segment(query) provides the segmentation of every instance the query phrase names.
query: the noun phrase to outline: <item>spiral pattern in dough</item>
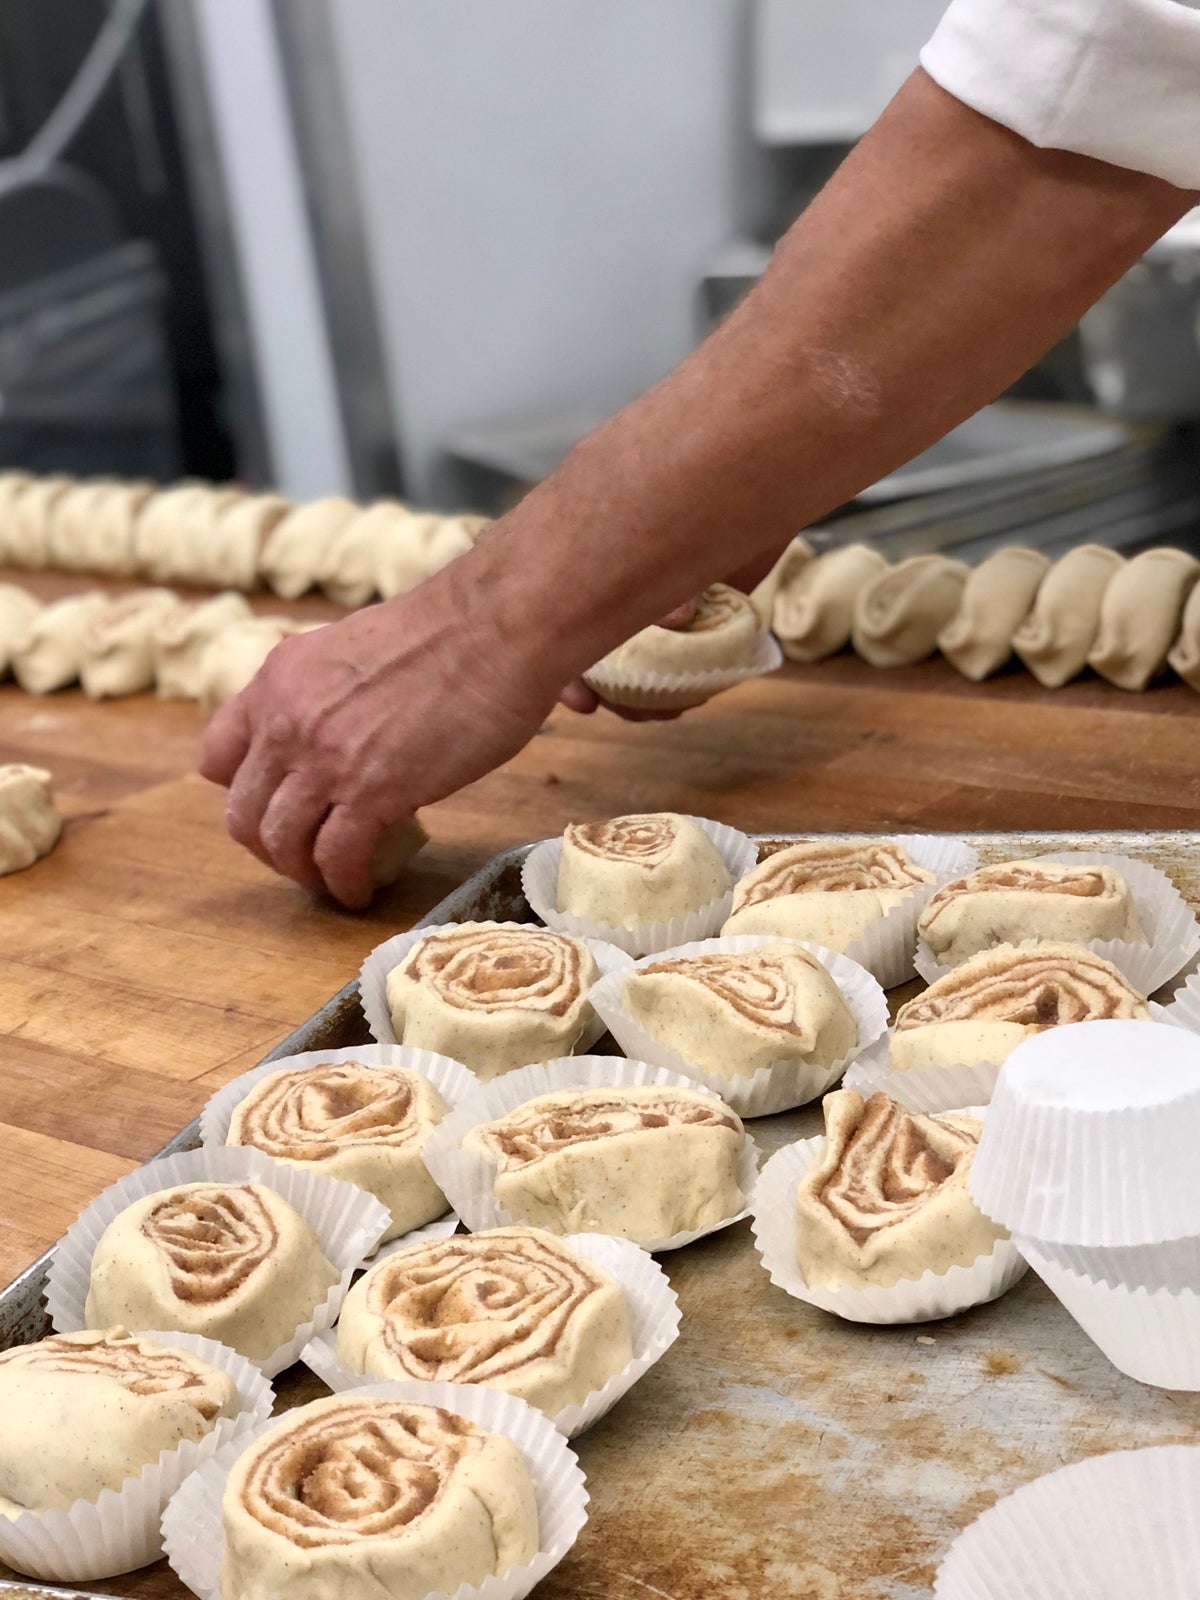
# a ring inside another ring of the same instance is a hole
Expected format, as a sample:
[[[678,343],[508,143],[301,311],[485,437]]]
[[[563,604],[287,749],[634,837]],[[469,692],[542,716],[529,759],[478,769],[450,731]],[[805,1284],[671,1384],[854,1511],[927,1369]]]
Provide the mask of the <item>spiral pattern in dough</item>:
[[[420,1143],[429,1131],[429,1120],[418,1112],[418,1074],[399,1068],[347,1062],[277,1072],[258,1084],[234,1110],[227,1143],[253,1146],[278,1159],[307,1162],[324,1160],[346,1146],[370,1145],[403,1148]]]
[[[534,927],[509,928],[476,923],[429,936],[415,946],[400,969],[403,976],[428,987],[448,1007],[470,1013],[494,1013],[516,1008],[562,1018],[577,1005],[593,980],[585,970],[586,947],[567,936]]]
[[[734,910],[786,895],[861,890],[907,890],[932,880],[932,873],[912,862],[901,845],[886,839],[831,840],[820,839],[787,846],[766,858],[737,887]]]
[[[504,1117],[478,1129],[483,1144],[498,1158],[505,1170],[513,1170],[547,1158],[564,1149],[616,1136],[677,1126],[723,1127],[741,1135],[741,1120],[718,1100],[667,1088],[602,1089],[565,1091],[528,1101]]]
[[[772,947],[740,953],[715,953],[652,963],[638,969],[638,977],[676,973],[706,987],[719,1002],[753,1025],[796,1037],[812,1033],[812,1019],[807,1000],[810,991],[799,986],[813,972],[825,980],[828,975],[815,957],[801,947]]]
[[[964,1021],[1004,1021],[1040,1031],[1064,1024],[1093,1020],[1144,1018],[1147,1014],[1144,999],[1132,988],[1114,965],[1079,946],[1046,943],[1024,947],[1002,945],[972,958],[941,978],[899,1011],[894,1025],[897,1033],[933,1024]]]
[[[216,1419],[226,1406],[232,1385],[219,1370],[184,1349],[163,1345],[119,1329],[107,1332],[86,1331],[52,1336],[31,1345],[18,1346],[0,1353],[0,1367],[79,1376],[105,1376],[137,1396],[181,1394],[207,1422]]]
[[[929,926],[951,902],[964,896],[1005,891],[1031,892],[1083,898],[1100,898],[1114,893],[1115,872],[1111,868],[1049,864],[1041,865],[1031,862],[1011,862],[983,868],[944,885],[930,901],[922,919],[923,926]]]
[[[571,824],[564,830],[564,839],[581,852],[606,860],[614,860],[649,869],[658,865],[666,859],[680,831],[673,815],[660,813],[624,816],[605,821]]]
[[[743,625],[748,615],[757,624],[757,616],[747,596],[727,585],[719,584],[705,589],[700,596],[696,611],[690,620],[679,631],[690,633],[701,633],[712,632],[736,623]]]
[[[179,1300],[192,1304],[212,1305],[235,1293],[249,1275],[271,1255],[279,1239],[275,1222],[255,1186],[210,1185],[166,1194],[148,1213],[142,1225],[144,1234],[165,1258],[173,1292]]]

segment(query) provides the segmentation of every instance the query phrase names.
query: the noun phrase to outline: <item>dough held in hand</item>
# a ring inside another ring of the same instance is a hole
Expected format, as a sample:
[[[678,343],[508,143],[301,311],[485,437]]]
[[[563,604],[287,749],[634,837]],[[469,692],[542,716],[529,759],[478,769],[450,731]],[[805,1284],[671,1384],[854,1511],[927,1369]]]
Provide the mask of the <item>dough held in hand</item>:
[[[1013,648],[1030,672],[1046,687],[1059,688],[1083,671],[1099,630],[1102,601],[1107,588],[1124,563],[1124,558],[1111,549],[1096,545],[1084,545],[1071,550],[1054,564],[1041,583],[1031,612],[1013,635]]]
[[[479,525],[490,525],[486,519],[469,516],[446,516],[411,512],[406,507],[389,507],[393,515],[385,519],[381,511],[374,581],[384,599],[410,591],[473,548]],[[379,508],[373,507],[367,515],[374,515]]]
[[[627,929],[677,918],[706,907],[729,891],[733,881],[720,853],[703,829],[689,818],[672,813],[630,815],[600,822],[569,824],[564,831],[557,887],[557,909],[591,921]]]
[[[343,1369],[383,1380],[481,1384],[517,1396],[552,1417],[568,1406],[578,1406],[627,1366],[633,1355],[628,1303],[622,1286],[606,1272],[545,1231],[521,1226],[498,1228],[417,1243],[374,1265],[351,1289],[338,1320],[337,1357]]]
[[[209,638],[200,658],[198,674],[199,696],[203,709],[209,714],[248,686],[277,644],[287,637],[316,630],[325,624],[300,624],[282,616],[252,616],[240,621],[236,621]]]
[[[1050,563],[1043,553],[1029,548],[1011,547],[998,551],[971,571],[963,588],[958,611],[937,637],[940,651],[966,678],[979,683],[1001,669],[1011,658],[1015,631],[1027,616]]]
[[[430,1594],[447,1595],[535,1559],[539,1543],[536,1494],[517,1444],[448,1411],[392,1397],[381,1399],[348,1393],[295,1408],[249,1446],[232,1468],[222,1498],[225,1547],[220,1591],[231,1600],[424,1600]]]
[[[732,911],[721,934],[768,934],[816,943],[843,952],[883,916],[923,884],[932,882],[935,875],[911,860],[906,850],[893,839],[816,839],[799,842],[772,853],[736,885]]]
[[[235,1418],[241,1407],[236,1385],[227,1374],[195,1354],[117,1329],[60,1334],[0,1352],[0,1413],[5,1447],[0,1452],[0,1514],[14,1518],[22,1512],[69,1508],[76,1500],[96,1501],[105,1489],[114,1491],[165,1452],[209,1435],[221,1418]]]
[[[89,1329],[121,1325],[133,1330],[158,1329],[191,1333],[223,1342],[252,1361],[265,1361],[309,1319],[341,1276],[323,1254],[319,1240],[307,1220],[272,1189],[262,1183],[199,1183],[183,1185],[138,1199],[115,1217],[101,1236],[93,1257],[84,1318]]]
[[[1147,941],[1130,888],[1123,876],[1111,866],[1070,864],[1034,859],[990,865],[942,886],[925,907],[919,922],[919,933],[940,965],[953,966],[993,946],[1040,939],[1069,944],[1086,944],[1093,940]]]
[[[1168,656],[1168,663],[1177,674],[1194,689],[1200,689],[1200,584],[1192,589],[1183,613],[1179,635]],[[2,664],[2,642],[0,642],[0,664]]]
[[[1149,550],[1132,559],[1114,576],[1103,596],[1099,633],[1087,660],[1094,670],[1117,687],[1134,692],[1144,690],[1166,665],[1168,654],[1178,636],[1185,603],[1200,574],[1200,561],[1183,551],[1165,548]]]
[[[858,596],[852,637],[855,652],[876,667],[895,667],[918,663],[934,653],[940,632],[957,611],[969,570],[965,564],[940,555],[913,556],[868,582]]]
[[[339,534],[360,511],[359,505],[341,496],[330,496],[295,507],[274,526],[267,538],[260,559],[260,570],[276,594],[287,599],[297,598],[316,586],[329,552]]]
[[[228,592],[195,604],[179,601],[169,610],[156,617],[153,635],[154,668],[157,692],[160,698],[200,699],[203,691],[203,659],[208,644],[232,625],[253,619],[252,608],[240,593]]]
[[[865,544],[851,544],[821,554],[785,575],[778,588],[773,609],[773,627],[786,655],[794,661],[809,663],[821,660],[843,649],[850,642],[858,596],[868,583],[889,569],[887,560],[878,552]]]
[[[809,1287],[832,1290],[892,1286],[901,1281],[918,1279],[928,1271],[940,1276],[956,1265],[969,1266],[1008,1234],[980,1213],[968,1190],[968,1179],[983,1124],[959,1111],[932,1117],[909,1112],[879,1092],[865,1100],[853,1091],[837,1090],[823,1100],[826,1129],[824,1152],[800,1183],[796,1201],[796,1257]]]
[[[94,699],[132,695],[150,688],[154,682],[155,629],[179,604],[173,592],[166,589],[141,589],[110,601],[87,620],[84,631],[80,677],[85,692]]]
[[[99,591],[91,591],[46,605],[36,616],[11,654],[11,669],[25,692],[40,694],[48,693],[75,683],[79,677],[84,658],[86,633],[89,623],[109,605],[108,597]]]
[[[62,830],[62,820],[53,800],[50,787],[51,775],[43,769],[21,764],[0,765],[0,876],[25,869],[49,853],[58,841]]]
[[[8,672],[15,649],[28,633],[35,619],[42,610],[42,605],[35,597],[17,585],[0,584],[0,679]]]
[[[753,672],[766,631],[749,597],[726,585],[716,584],[703,591],[695,614],[686,625],[675,629],[652,624],[612,651],[584,675],[585,680],[608,704],[633,706],[654,705],[661,709],[685,709],[709,698],[717,689],[702,680],[706,674]],[[667,687],[662,679],[694,677],[700,681]]]

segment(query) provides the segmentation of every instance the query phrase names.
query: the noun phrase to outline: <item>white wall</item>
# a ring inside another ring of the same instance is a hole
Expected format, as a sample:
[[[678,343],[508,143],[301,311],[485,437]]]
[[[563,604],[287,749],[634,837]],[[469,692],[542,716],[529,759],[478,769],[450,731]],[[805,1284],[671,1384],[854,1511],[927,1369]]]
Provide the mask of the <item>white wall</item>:
[[[412,497],[435,502],[450,492],[436,453],[459,430],[494,421],[605,413],[637,394],[689,351],[696,336],[696,285],[713,248],[738,228],[741,163],[751,121],[745,101],[744,0],[330,0],[395,401]]]

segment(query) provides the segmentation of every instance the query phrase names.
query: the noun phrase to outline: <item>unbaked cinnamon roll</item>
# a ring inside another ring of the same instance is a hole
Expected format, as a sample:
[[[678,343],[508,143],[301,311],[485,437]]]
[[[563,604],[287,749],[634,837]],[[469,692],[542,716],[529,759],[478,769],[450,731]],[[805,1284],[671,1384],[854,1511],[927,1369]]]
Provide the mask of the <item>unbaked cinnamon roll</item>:
[[[121,1325],[136,1329],[158,1328],[198,1334],[221,1341],[252,1360],[264,1360],[288,1341],[340,1278],[306,1220],[270,1187],[255,1183],[193,1183],[143,1197],[114,1218],[100,1238],[93,1259],[84,1319],[90,1329]]]
[[[898,1011],[891,1039],[890,1054],[895,1071],[925,1066],[967,1064],[979,1061],[1001,1064],[1023,1039],[1050,1028],[1083,1021],[1150,1017],[1144,997],[1135,991],[1115,966],[1078,945],[1042,943],[1023,946],[1001,945],[968,959]]]
[[[826,1137],[823,1155],[802,1179],[797,1195],[796,1257],[809,1287],[831,1289],[884,1286],[965,1265],[990,1252],[1006,1233],[981,1214],[968,1193],[967,1181],[983,1124],[959,1112],[933,1117],[908,1112],[880,1092],[865,1100],[854,1091],[838,1090],[824,1098]]]
[[[933,882],[934,875],[913,861],[901,844],[889,839],[840,839],[819,838],[790,845],[772,853],[736,885],[732,911],[722,934],[758,933],[811,941],[842,952],[875,922],[923,884]]]
[[[338,1322],[338,1359],[344,1369],[388,1379],[480,1384],[516,1395],[550,1415],[582,1402],[628,1364],[633,1354],[626,1295],[619,1282],[545,1231],[512,1226],[420,1243],[378,1263],[353,1287]]]
[[[639,676],[689,674],[736,669],[750,664],[765,629],[749,597],[724,584],[715,584],[703,591],[695,615],[683,627],[667,628],[654,624],[640,631],[596,664],[598,671]]]
[[[495,1199],[511,1218],[555,1233],[602,1232],[644,1243],[716,1225],[740,1213],[745,1203],[737,1168],[746,1137],[740,1119],[716,1097],[673,1087],[605,1087],[562,1090],[531,1099],[499,1119],[474,1127],[464,1136],[462,1149],[485,1157],[495,1165]]]
[[[50,773],[42,769],[21,764],[0,765],[0,876],[25,869],[49,853],[60,838],[63,824],[52,795]]]
[[[535,1491],[521,1452],[507,1436],[488,1434],[468,1420],[441,1408],[347,1394],[297,1408],[249,1447],[233,1467],[221,1501],[226,1543],[221,1582],[226,1600],[424,1600],[429,1594],[449,1594],[535,1557],[539,1538]]]
[[[687,817],[671,813],[628,815],[601,822],[571,824],[564,830],[557,889],[557,910],[609,925],[627,928],[668,920],[702,909],[728,892],[733,880],[719,851],[701,827]]]
[[[375,1195],[393,1215],[385,1240],[394,1238],[435,1219],[447,1210],[447,1202],[420,1159],[421,1144],[446,1113],[446,1103],[434,1084],[417,1072],[390,1066],[344,1062],[297,1068],[284,1067],[259,1081],[235,1108],[225,1143],[232,1146],[252,1146],[275,1158],[346,1181]]]
[[[460,1061],[486,1080],[521,1066],[569,1055],[595,1023],[587,995],[600,972],[587,946],[579,939],[533,926],[512,926],[482,922],[463,924],[422,938],[388,976],[386,990],[396,1038],[400,1043],[436,1052]]]
[[[77,1500],[95,1501],[104,1489],[114,1490],[165,1451],[207,1435],[222,1417],[234,1417],[240,1408],[236,1386],[226,1373],[186,1350],[169,1347],[118,1329],[61,1334],[0,1352],[0,1415],[3,1419],[3,1447],[0,1451],[0,1514],[15,1517],[23,1511],[68,1507]]]

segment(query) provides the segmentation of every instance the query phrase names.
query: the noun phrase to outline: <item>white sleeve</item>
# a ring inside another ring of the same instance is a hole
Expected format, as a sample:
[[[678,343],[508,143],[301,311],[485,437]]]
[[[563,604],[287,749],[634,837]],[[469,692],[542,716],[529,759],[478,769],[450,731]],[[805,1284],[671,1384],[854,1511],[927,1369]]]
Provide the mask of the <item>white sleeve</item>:
[[[1190,191],[1200,189],[1200,0],[954,0],[920,59],[927,73],[952,95],[1039,146],[1069,150],[1156,175]]]

